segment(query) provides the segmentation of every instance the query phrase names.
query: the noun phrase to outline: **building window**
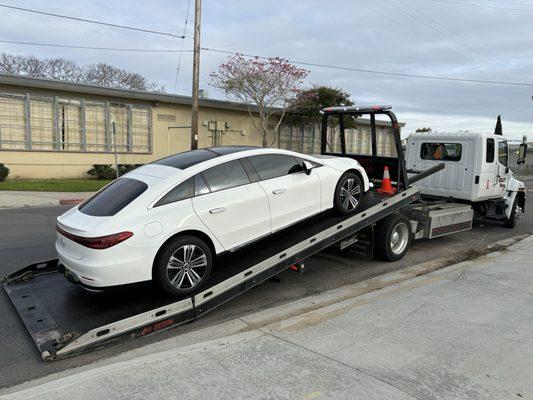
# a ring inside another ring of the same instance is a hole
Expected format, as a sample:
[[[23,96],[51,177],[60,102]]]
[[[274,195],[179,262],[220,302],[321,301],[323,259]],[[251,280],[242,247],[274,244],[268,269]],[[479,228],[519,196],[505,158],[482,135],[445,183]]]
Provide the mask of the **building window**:
[[[152,149],[151,109],[149,106],[100,102],[69,98],[63,98],[26,94],[0,93],[0,149],[23,150],[113,152],[115,143],[117,152],[151,153]],[[112,122],[115,122],[116,132],[114,138],[112,134]]]
[[[25,149],[27,145],[25,109],[25,96],[12,94],[0,93],[0,148],[7,149]]]

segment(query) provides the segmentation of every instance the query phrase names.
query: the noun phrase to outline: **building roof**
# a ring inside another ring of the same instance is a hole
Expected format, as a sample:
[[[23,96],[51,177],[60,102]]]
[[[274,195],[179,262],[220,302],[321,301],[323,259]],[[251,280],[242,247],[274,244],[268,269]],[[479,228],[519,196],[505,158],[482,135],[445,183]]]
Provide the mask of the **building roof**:
[[[41,78],[36,78],[17,75],[0,74],[0,85],[4,85],[16,87],[29,87],[37,89],[52,90],[81,94],[96,95],[125,99],[129,99],[185,105],[192,105],[192,98],[189,96],[143,91],[112,88],[87,84]],[[200,98],[200,107],[206,107],[242,111],[247,111],[247,106],[241,103],[223,100]],[[251,111],[255,111],[254,105]]]

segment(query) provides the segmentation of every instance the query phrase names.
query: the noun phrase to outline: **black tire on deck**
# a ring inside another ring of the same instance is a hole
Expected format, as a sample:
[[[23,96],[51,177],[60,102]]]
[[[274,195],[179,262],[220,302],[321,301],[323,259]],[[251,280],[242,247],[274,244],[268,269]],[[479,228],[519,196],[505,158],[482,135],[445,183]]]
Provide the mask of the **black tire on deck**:
[[[177,296],[188,295],[199,292],[209,278],[212,270],[213,262],[213,256],[210,246],[198,237],[187,235],[174,237],[162,248],[157,257],[154,264],[153,275],[153,279],[157,286],[164,290],[166,293]]]

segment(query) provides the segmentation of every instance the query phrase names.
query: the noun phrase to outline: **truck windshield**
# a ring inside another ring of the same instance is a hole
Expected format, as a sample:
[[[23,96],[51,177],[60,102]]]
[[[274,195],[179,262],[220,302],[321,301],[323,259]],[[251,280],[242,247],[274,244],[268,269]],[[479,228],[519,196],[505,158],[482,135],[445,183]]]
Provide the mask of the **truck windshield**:
[[[95,216],[113,216],[133,201],[148,188],[147,184],[138,180],[129,178],[121,178],[116,180],[85,202],[80,205],[79,210],[86,215]]]

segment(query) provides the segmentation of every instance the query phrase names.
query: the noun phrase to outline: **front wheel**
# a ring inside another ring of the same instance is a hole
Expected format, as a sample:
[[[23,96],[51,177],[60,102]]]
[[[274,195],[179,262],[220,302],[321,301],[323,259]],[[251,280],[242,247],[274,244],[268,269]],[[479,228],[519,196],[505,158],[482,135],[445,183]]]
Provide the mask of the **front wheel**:
[[[210,247],[202,240],[194,236],[179,236],[167,243],[158,256],[154,265],[153,278],[156,284],[166,292],[175,296],[188,295],[198,292],[208,279],[211,273],[213,261],[213,256]]]
[[[342,175],[337,184],[334,197],[334,203],[335,207],[340,213],[345,215],[350,214],[356,211],[364,192],[364,188],[361,180],[358,175],[353,172],[347,172]]]
[[[397,261],[404,257],[412,241],[413,236],[411,231],[409,218],[399,214],[393,214],[379,222],[376,226],[375,231],[374,249],[377,257],[386,261]]]
[[[516,224],[521,216],[522,210],[522,209],[518,204],[518,202],[516,198],[513,203],[511,212],[509,218],[506,218],[504,223],[504,227],[511,229],[515,228]]]

